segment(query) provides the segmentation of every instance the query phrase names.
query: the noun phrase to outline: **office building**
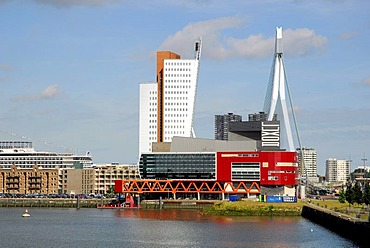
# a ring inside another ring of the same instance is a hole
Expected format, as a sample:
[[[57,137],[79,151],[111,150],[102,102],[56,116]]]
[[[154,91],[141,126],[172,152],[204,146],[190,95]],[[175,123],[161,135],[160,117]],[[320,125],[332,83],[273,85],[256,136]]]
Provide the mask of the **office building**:
[[[193,126],[195,104],[201,49],[201,40],[195,41],[195,55],[194,59],[181,59],[181,56],[169,51],[161,51],[157,52],[157,58],[156,83],[144,83],[140,84],[140,106],[139,129],[139,153],[152,152],[152,142],[171,142],[173,136],[190,137],[195,137]]]
[[[237,115],[232,113],[227,113],[229,114],[221,115],[215,115],[215,139],[218,140],[228,140],[228,136],[229,124],[231,122],[240,122],[242,121],[242,117],[241,115]]]

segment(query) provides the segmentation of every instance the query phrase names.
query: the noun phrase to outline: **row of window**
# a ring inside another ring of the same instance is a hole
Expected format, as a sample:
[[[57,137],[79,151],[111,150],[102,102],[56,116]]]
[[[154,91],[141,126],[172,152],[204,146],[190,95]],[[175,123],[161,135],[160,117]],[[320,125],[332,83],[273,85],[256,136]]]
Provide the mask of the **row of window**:
[[[176,105],[177,106],[186,105],[187,107],[188,103],[186,102],[166,102],[165,105],[171,106]]]
[[[191,71],[190,68],[176,68],[170,67],[172,68],[165,68],[165,71]]]
[[[188,114],[165,114],[165,117],[188,117]]]
[[[39,160],[52,161],[56,160],[57,161],[63,160],[63,158],[59,157],[27,157],[10,156],[4,157],[6,156],[2,156],[1,158],[0,156],[0,161],[4,160],[8,161],[10,160],[29,161]]]
[[[170,125],[172,126],[168,125],[165,125],[165,128],[185,128],[185,126],[174,126]]]
[[[188,91],[165,91],[165,94],[188,94]]]
[[[172,65],[177,66],[175,65],[180,66],[189,66],[192,64],[189,62],[165,62],[165,65]]]
[[[165,83],[191,83],[191,80],[183,79],[174,79],[176,80],[172,79],[165,79]]]
[[[185,88],[189,88],[190,90],[191,86],[189,85],[165,85],[165,88],[179,88],[177,89]]]
[[[296,172],[293,171],[289,171],[275,170],[270,170],[272,171],[268,171],[268,175],[275,174],[291,174]]]
[[[6,165],[10,164],[23,165],[29,164],[34,165],[35,163],[39,165],[50,164],[59,164],[57,165],[64,163],[61,161],[40,161],[34,160],[36,161],[0,161],[0,165]]]
[[[189,77],[192,75],[190,74],[165,74],[165,77]]]
[[[182,97],[183,96],[177,97],[179,96],[175,97],[171,96],[172,97],[165,97],[165,100],[188,100],[188,97],[184,97],[186,96]]]
[[[188,109],[186,108],[165,108],[165,111],[188,111]]]

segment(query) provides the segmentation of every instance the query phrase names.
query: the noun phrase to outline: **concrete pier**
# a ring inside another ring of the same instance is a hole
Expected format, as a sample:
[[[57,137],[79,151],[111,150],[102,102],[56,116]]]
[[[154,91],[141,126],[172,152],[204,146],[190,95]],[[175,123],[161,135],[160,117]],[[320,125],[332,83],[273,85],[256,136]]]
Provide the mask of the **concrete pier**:
[[[361,245],[368,244],[369,240],[368,236],[370,233],[370,223],[367,221],[361,220],[345,214],[340,213],[317,206],[313,204],[306,204],[302,210],[302,216],[326,228],[337,233],[342,236],[351,240]]]

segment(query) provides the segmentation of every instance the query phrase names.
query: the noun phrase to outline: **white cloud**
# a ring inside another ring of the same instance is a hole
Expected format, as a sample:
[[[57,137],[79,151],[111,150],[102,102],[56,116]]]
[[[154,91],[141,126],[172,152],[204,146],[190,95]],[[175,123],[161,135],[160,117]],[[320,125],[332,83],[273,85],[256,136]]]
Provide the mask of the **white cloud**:
[[[203,47],[202,56],[213,59],[224,59],[234,57],[241,57],[252,58],[267,57],[273,55],[274,43],[274,36],[265,38],[263,34],[252,34],[245,38],[237,38],[223,35],[222,30],[237,28],[243,25],[244,21],[240,18],[236,17],[225,17],[216,19],[189,24],[175,34],[170,36],[164,41],[159,50],[171,50],[184,56],[189,54],[189,44],[192,44],[198,37],[202,37],[203,43]],[[284,47],[284,52],[290,56],[304,56],[313,53],[324,51],[328,40],[325,36],[317,35],[314,30],[303,28],[300,29],[287,29],[283,31]]]
[[[349,40],[354,38],[359,34],[355,31],[351,32],[347,32],[340,34],[339,38],[343,40]]]
[[[54,85],[50,85],[43,90],[38,94],[23,95],[14,97],[15,100],[22,101],[36,100],[51,99],[56,97],[61,94],[58,86],[57,84],[52,84]]]
[[[293,29],[287,29],[283,31],[284,53],[293,56],[303,56],[309,54],[309,53],[322,52],[325,50],[328,39],[324,36],[318,35],[312,30],[305,28],[300,29],[291,30]]]
[[[193,44],[198,37],[202,37],[203,43],[203,49],[202,54],[207,57],[218,58],[227,57],[228,50],[222,45],[221,39],[221,31],[225,29],[231,28],[235,28],[241,26],[243,22],[241,18],[233,17],[226,17],[222,18],[216,19],[211,20],[198,22],[189,24],[181,30],[167,38],[164,42],[160,47],[160,50],[171,50],[182,55],[189,54],[189,44]]]
[[[58,95],[59,93],[59,89],[57,84],[54,84],[49,86],[43,90],[40,96],[40,98],[52,98]]]

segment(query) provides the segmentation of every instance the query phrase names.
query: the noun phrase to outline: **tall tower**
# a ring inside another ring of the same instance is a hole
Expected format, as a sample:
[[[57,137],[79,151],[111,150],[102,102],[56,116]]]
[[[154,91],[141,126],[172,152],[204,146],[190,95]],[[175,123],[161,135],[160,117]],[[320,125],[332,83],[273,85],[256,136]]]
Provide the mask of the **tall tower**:
[[[158,51],[157,56],[156,83],[144,83],[140,84],[140,103],[139,138],[139,153],[151,152],[151,147],[153,142],[171,142],[173,136],[191,137],[195,137],[193,126],[195,103],[201,51],[201,41],[200,39],[195,42],[194,55],[194,59],[181,59],[181,55],[168,51]]]
[[[289,151],[295,151],[293,140],[291,127],[288,112],[286,101],[286,91],[287,87],[286,82],[286,78],[283,60],[283,51],[282,28],[277,26],[276,31],[275,46],[275,50],[273,64],[270,77],[269,84],[266,94],[264,106],[264,111],[267,115],[268,121],[272,121],[277,111],[277,106],[279,102],[281,108],[282,116],[278,115],[278,119],[282,121],[284,126]]]

